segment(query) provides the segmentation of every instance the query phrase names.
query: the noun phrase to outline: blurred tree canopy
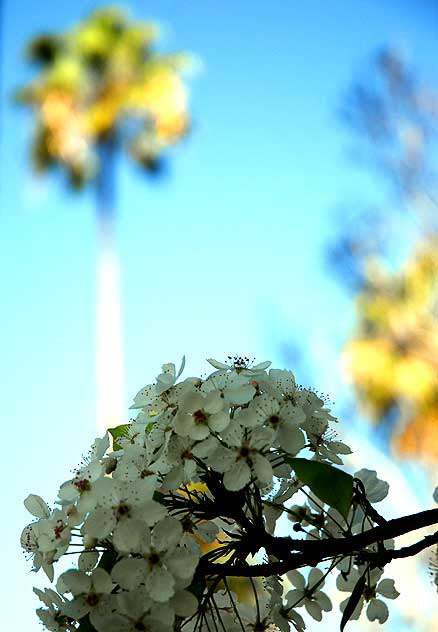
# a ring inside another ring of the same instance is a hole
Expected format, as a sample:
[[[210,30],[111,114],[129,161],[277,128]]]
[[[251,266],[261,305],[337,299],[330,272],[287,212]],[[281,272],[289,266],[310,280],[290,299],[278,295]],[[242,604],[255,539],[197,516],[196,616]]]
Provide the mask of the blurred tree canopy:
[[[399,53],[384,49],[375,58],[370,79],[356,83],[348,95],[343,112],[344,118],[360,139],[358,157],[363,165],[379,172],[388,188],[389,204],[382,208],[362,209],[338,234],[328,253],[329,262],[355,296],[356,318],[354,330],[344,349],[345,365],[362,408],[376,424],[385,427],[397,455],[421,460],[425,466],[435,464],[438,456],[438,147],[437,139],[438,111],[438,93],[420,84]],[[410,247],[406,256],[402,225],[409,234]]]
[[[17,100],[34,108],[36,122],[32,144],[32,162],[36,171],[42,171],[57,165],[65,170],[72,186],[80,188],[98,173],[102,159],[100,147],[123,143],[134,160],[142,167],[150,172],[158,170],[161,151],[182,137],[189,127],[186,92],[181,75],[191,59],[185,53],[163,54],[153,51],[158,29],[153,24],[130,21],[124,13],[114,8],[104,8],[96,11],[71,29],[59,35],[42,34],[32,40],[27,47],[27,58],[39,67],[41,74],[17,93]]]

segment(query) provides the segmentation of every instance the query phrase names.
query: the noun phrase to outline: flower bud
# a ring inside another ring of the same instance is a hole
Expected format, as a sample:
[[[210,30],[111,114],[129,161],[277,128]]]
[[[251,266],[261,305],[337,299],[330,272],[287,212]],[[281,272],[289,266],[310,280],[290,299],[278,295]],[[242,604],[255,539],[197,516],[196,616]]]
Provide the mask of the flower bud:
[[[108,475],[115,471],[115,470],[117,466],[117,459],[113,457],[111,457],[106,461],[105,466],[105,473]]]
[[[88,534],[85,534],[83,542],[85,550],[86,549],[90,549],[94,548],[97,544],[97,538],[94,537]]]

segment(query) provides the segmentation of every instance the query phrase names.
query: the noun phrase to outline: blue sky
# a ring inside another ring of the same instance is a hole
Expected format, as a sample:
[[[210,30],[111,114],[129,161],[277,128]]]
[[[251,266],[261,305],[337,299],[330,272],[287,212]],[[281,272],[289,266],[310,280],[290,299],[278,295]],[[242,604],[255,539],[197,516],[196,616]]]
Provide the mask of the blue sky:
[[[380,182],[352,167],[345,154],[351,140],[335,113],[352,78],[363,70],[375,49],[390,42],[401,46],[426,78],[437,84],[436,8],[429,1],[381,3],[363,0],[240,2],[165,0],[129,3],[133,17],[157,20],[163,27],[162,49],[194,51],[202,60],[202,71],[190,80],[193,133],[170,153],[171,173],[158,183],[145,180],[127,159],[119,161],[117,243],[122,269],[126,380],[126,409],[136,391],[155,377],[162,363],[187,357],[187,375],[207,370],[204,359],[238,353],[285,364],[279,348],[283,340],[299,339],[317,388],[329,393],[341,406],[345,387],[339,368],[338,351],[352,318],[350,302],[327,275],[322,262],[322,250],[333,231],[330,212],[340,201],[378,198]],[[0,346],[3,360],[0,365],[1,413],[4,434],[3,477],[8,481],[4,492],[10,518],[5,527],[7,587],[13,594],[3,606],[1,615],[10,630],[36,630],[32,585],[43,583],[30,574],[15,542],[28,517],[20,501],[30,492],[39,493],[50,502],[95,435],[94,343],[96,229],[92,194],[72,196],[56,176],[38,180],[31,176],[26,156],[31,126],[29,114],[11,104],[10,94],[32,75],[21,54],[27,39],[41,31],[64,30],[102,2],[5,1],[2,52],[0,259]]]

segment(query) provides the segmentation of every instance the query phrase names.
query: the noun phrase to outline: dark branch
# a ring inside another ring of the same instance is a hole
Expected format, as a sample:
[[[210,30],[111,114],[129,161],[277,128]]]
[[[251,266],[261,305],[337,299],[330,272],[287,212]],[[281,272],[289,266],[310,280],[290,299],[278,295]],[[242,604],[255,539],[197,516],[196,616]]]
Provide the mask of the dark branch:
[[[201,559],[200,568],[204,574],[210,575],[255,577],[259,576],[268,577],[274,575],[281,575],[290,570],[305,566],[314,566],[325,559],[341,555],[356,555],[362,552],[365,547],[438,523],[438,509],[433,509],[395,519],[356,535],[348,536],[344,538],[335,538],[320,540],[298,540],[287,537],[275,537],[264,533],[259,545],[265,547],[267,553],[276,557],[279,561],[249,566],[245,563],[226,564],[217,564],[209,562],[206,558]],[[408,557],[416,554],[425,548],[438,542],[438,532],[431,536],[427,536],[418,543],[398,550],[386,550],[371,554],[383,565],[398,557]],[[290,551],[301,551],[294,554]]]
[[[404,547],[398,550],[387,550],[373,554],[365,552],[362,556],[365,559],[371,560],[375,559],[378,563],[379,567],[383,562],[383,565],[388,563],[395,559],[410,557],[416,555],[425,549],[438,543],[438,530],[433,534],[427,535],[421,540],[411,545]]]
[[[273,539],[284,545],[284,552],[287,556],[287,552],[291,550],[299,550],[309,554],[320,557],[322,553],[324,557],[342,554],[349,554],[362,549],[369,545],[389,539],[395,538],[399,536],[434,524],[438,524],[438,509],[432,509],[388,521],[381,525],[372,528],[359,534],[350,536],[343,538],[335,538],[315,541],[305,540],[300,541],[294,540],[291,547],[292,539],[287,537]]]

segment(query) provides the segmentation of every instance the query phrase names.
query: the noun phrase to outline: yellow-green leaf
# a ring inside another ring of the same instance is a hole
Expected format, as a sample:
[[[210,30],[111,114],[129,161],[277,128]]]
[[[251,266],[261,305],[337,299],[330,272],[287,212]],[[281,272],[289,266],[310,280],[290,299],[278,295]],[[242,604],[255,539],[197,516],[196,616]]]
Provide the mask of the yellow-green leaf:
[[[329,464],[302,458],[297,458],[285,457],[285,461],[291,466],[300,480],[309,487],[312,492],[323,502],[338,510],[343,517],[347,519],[349,510],[351,505],[353,490],[353,477],[347,473]]]
[[[123,424],[113,428],[109,428],[108,431],[111,435],[113,439],[113,446],[114,452],[123,448],[117,443],[117,439],[124,437],[128,437],[128,432],[130,425],[128,424]]]

